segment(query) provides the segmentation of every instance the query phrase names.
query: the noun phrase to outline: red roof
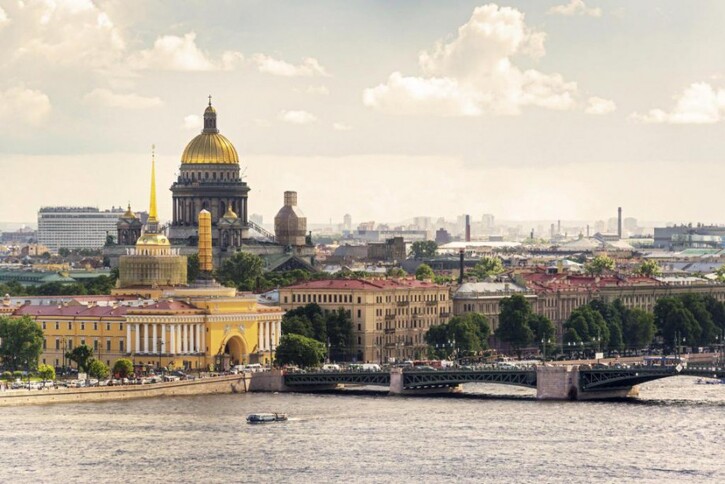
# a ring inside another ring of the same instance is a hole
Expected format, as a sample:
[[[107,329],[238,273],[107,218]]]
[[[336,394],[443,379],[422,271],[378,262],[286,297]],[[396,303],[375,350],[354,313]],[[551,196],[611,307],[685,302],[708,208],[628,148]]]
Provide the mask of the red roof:
[[[202,310],[190,304],[183,301],[173,300],[162,300],[150,305],[138,307],[129,308],[129,314],[159,313],[160,312],[184,312],[203,313]]]
[[[325,280],[311,281],[286,287],[285,289],[301,289],[324,290],[370,290],[395,289],[439,288],[443,288],[446,286],[438,285],[433,283],[411,279],[333,279],[331,280]]]
[[[665,284],[655,279],[643,276],[618,276],[614,275],[590,276],[563,274],[548,274],[541,272],[521,274],[529,287],[536,292],[577,291],[597,291],[603,288],[610,287],[658,286]]]

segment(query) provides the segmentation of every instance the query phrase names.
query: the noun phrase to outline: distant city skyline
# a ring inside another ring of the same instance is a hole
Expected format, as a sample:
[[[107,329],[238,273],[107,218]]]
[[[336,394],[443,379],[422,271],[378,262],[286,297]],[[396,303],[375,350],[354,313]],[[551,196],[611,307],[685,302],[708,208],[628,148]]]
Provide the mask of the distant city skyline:
[[[0,163],[5,181],[0,197],[0,221],[32,223],[42,205],[126,206],[145,211],[151,144],[156,144],[160,218],[171,219],[171,186],[184,146],[200,129],[200,118],[210,93],[218,111],[220,131],[236,145],[250,187],[249,212],[261,214],[268,223],[281,206],[284,190],[297,190],[300,206],[311,223],[340,222],[350,212],[354,224],[367,220],[391,222],[433,213],[435,217],[491,213],[501,220],[607,220],[619,206],[638,220],[716,223],[725,221],[717,202],[725,172],[721,125],[725,112],[725,59],[718,48],[725,40],[719,21],[725,17],[725,3],[711,0],[692,5],[678,1],[514,0],[494,4],[465,0],[409,3],[369,2],[278,2],[273,10],[258,2],[175,3],[74,0],[53,2],[0,0]]]

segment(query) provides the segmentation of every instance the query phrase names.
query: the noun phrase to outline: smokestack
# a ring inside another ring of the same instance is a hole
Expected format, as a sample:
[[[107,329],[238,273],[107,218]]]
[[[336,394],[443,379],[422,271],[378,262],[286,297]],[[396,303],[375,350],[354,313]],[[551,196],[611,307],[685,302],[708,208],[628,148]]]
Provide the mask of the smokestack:
[[[622,237],[622,208],[620,207],[618,207],[618,236],[620,240]]]
[[[459,254],[459,276],[458,283],[461,284],[463,283],[464,275],[464,256],[465,254],[464,249],[460,249]]]
[[[212,243],[211,220],[211,216],[210,212],[206,210],[202,210],[199,214],[198,219],[199,223],[198,252],[200,271],[209,273],[213,271],[212,252]]]
[[[534,237],[534,229],[532,228],[530,232],[530,239],[532,239],[533,241]]]
[[[550,226],[550,237],[552,241],[554,240],[555,236],[555,225],[552,223]]]
[[[470,215],[466,215],[465,218],[465,225],[466,223],[465,230],[465,241],[470,243],[471,239],[471,232],[470,219]]]
[[[562,233],[561,228],[561,222],[559,219],[557,222],[557,234],[561,234]]]
[[[586,229],[586,235],[588,239],[590,236],[590,226],[591,225],[587,224]]]

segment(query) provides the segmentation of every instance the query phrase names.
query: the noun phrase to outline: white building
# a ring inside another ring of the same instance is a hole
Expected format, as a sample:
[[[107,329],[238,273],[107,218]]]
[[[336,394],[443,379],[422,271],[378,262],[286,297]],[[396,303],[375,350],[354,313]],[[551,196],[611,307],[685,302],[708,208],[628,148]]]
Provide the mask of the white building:
[[[105,244],[107,235],[115,235],[117,229],[116,225],[124,210],[120,208],[102,211],[93,207],[42,207],[38,213],[38,242],[56,253],[60,248],[75,249],[101,249]]]

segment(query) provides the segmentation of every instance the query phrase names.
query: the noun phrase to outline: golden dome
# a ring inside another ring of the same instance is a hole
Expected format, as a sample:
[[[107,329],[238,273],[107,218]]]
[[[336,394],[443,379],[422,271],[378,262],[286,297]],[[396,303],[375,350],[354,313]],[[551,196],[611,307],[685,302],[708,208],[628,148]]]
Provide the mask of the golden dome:
[[[219,133],[202,133],[191,140],[184,150],[181,160],[181,164],[231,164],[239,162],[237,151],[229,140]]]
[[[125,219],[132,220],[136,218],[136,216],[131,209],[130,204],[130,202],[127,209],[127,210],[122,216],[121,218]]]
[[[233,211],[231,204],[227,206],[227,210],[223,217],[223,218],[227,219],[234,220],[238,218],[237,214]]]
[[[138,247],[142,246],[145,247],[152,246],[167,247],[171,245],[167,237],[161,234],[153,233],[145,233],[137,240],[136,245]]]
[[[211,96],[209,103],[204,112],[204,128],[201,134],[192,139],[186,147],[182,155],[181,164],[233,164],[239,162],[237,151],[232,144],[227,138],[220,134],[216,126],[216,119],[217,115],[216,110],[211,106]]]

